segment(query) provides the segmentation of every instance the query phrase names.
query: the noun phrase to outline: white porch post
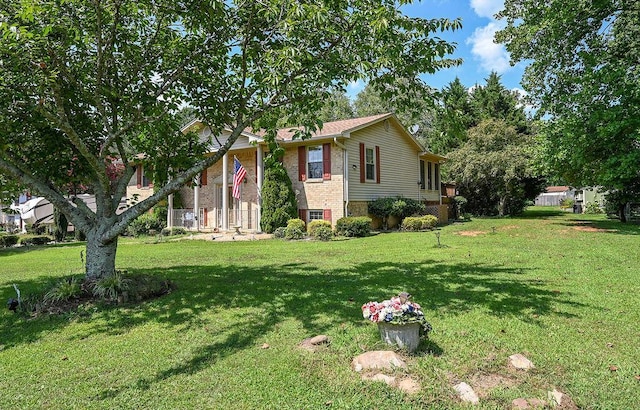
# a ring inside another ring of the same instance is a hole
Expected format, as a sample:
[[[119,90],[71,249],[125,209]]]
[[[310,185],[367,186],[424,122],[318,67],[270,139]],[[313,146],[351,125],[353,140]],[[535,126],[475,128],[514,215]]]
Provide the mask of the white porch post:
[[[199,203],[200,197],[199,199],[200,183],[200,175],[198,174],[194,179],[194,208],[193,212],[194,216],[194,221],[197,232],[198,231],[200,230],[199,211]]]
[[[257,232],[261,232],[260,222],[261,218],[262,196],[263,174],[263,149],[262,145],[258,144],[257,147],[257,158],[256,162],[257,172],[257,179],[256,183],[257,187]]]
[[[173,226],[173,194],[169,194],[167,200],[167,227],[171,229]]]
[[[228,231],[229,229],[228,213],[229,209],[228,202],[228,154],[223,155],[222,176],[222,227],[223,231]]]

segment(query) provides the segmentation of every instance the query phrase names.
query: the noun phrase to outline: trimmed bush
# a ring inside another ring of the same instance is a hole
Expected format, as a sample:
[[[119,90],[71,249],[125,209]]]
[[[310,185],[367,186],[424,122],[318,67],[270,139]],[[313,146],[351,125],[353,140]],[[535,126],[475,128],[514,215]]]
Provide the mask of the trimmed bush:
[[[422,229],[422,218],[420,217],[407,217],[403,220],[402,225],[402,229],[409,231],[418,231]]]
[[[286,228],[287,227],[279,227],[274,230],[273,235],[276,238],[283,239],[285,238]]]
[[[262,189],[262,207],[260,224],[263,231],[267,233],[272,233],[279,227],[285,227],[289,219],[297,217],[297,203],[291,181],[285,168],[279,161],[267,161],[268,165],[265,169],[264,181]]]
[[[162,229],[161,234],[164,236],[183,235],[187,233],[187,230],[183,227],[173,227],[171,228],[166,228]]]
[[[17,244],[20,238],[16,235],[0,235],[0,247],[9,247],[13,246]]]
[[[296,218],[291,219],[287,222],[287,226],[285,230],[285,239],[293,240],[294,239],[300,239],[304,238],[306,230],[305,229],[305,223],[303,220]]]
[[[323,220],[312,220],[307,226],[307,230],[310,236],[314,236],[314,231],[320,227],[327,227],[331,230],[331,224],[329,221]]]
[[[160,232],[165,228],[165,221],[160,219],[158,216],[152,213],[145,213],[137,218],[131,223],[127,229],[128,234],[133,236],[148,235],[151,231]]]
[[[364,237],[369,235],[371,231],[371,224],[372,220],[368,217],[344,217],[339,219],[336,223],[336,234],[341,236],[350,237]]]
[[[438,218],[436,216],[432,215],[428,214],[430,215],[425,215],[421,217],[422,225],[422,229],[432,229],[436,226],[438,222]]]
[[[318,240],[324,241],[328,241],[332,239],[333,235],[333,231],[330,226],[321,225],[313,229],[311,234],[312,238]]]
[[[40,245],[45,245],[52,241],[52,238],[51,238],[47,236],[31,236],[33,237],[26,236],[28,237],[23,237],[19,239],[20,244],[25,246]]]

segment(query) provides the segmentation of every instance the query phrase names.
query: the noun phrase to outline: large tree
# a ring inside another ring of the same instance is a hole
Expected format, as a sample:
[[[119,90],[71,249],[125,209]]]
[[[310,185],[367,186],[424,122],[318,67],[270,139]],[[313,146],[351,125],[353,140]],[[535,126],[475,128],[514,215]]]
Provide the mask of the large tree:
[[[460,26],[459,20],[408,18],[395,2],[383,0],[299,1],[288,0],[176,2],[172,0],[70,0],[60,1],[26,0],[18,2],[0,2],[0,170],[51,201],[87,238],[86,275],[94,278],[114,273],[118,237],[129,223],[222,157],[246,127],[273,129],[279,117],[304,118],[309,125],[330,87],[343,89],[353,80],[364,79],[383,84],[397,77],[410,78],[454,64],[447,56],[454,47],[434,34]],[[205,156],[209,142],[179,131],[181,107],[189,105],[216,135],[228,127],[232,135],[214,155]],[[155,168],[155,194],[118,214],[117,209],[138,164]],[[95,195],[97,208],[94,213],[80,200],[67,195],[78,186]]]
[[[547,157],[550,167],[570,183],[577,185],[598,185],[611,189],[636,191],[640,183],[640,46],[640,3],[629,0],[580,0],[569,2],[557,0],[542,2],[527,0],[505,0],[505,10],[498,15],[506,20],[507,27],[497,34],[497,39],[505,43],[514,62],[525,61],[529,63],[525,71],[523,85],[538,106],[538,114],[547,120],[544,132]]]
[[[460,194],[468,200],[466,208],[472,213],[482,215],[512,215],[521,213],[525,206],[526,200],[532,200],[540,191],[540,185],[534,167],[533,137],[525,133],[519,133],[515,126],[510,125],[501,119],[487,119],[469,130],[468,139],[462,146],[449,154],[449,173],[454,177]]]

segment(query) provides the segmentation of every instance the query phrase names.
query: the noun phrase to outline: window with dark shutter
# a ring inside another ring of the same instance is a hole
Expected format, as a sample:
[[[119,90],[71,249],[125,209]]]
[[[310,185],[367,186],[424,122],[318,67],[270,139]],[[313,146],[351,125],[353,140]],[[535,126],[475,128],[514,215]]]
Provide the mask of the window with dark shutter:
[[[331,180],[331,143],[326,143],[322,145],[323,165],[323,177],[322,175],[323,180]]]
[[[360,182],[363,183],[366,181],[365,170],[365,147],[364,143],[360,143],[359,145],[360,157],[360,165],[359,163],[360,169]]]
[[[420,187],[421,189],[425,189],[426,184],[425,183],[425,164],[424,160],[420,160],[420,176],[419,174]]]
[[[300,146],[299,148],[298,146],[298,167],[299,181],[305,181],[307,177],[306,174],[306,149],[304,146]]]

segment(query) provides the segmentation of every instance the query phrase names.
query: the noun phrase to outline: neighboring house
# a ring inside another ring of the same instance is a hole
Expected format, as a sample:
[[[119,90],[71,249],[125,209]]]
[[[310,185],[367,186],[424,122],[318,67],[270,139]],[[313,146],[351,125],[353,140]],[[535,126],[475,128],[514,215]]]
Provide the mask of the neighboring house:
[[[293,132],[290,128],[279,130],[277,134],[278,143],[285,149],[283,163],[289,174],[298,203],[299,217],[307,222],[316,219],[328,220],[334,225],[342,216],[367,216],[368,202],[382,197],[401,196],[425,202],[429,211],[443,222],[447,221],[447,206],[442,204],[440,189],[440,165],[446,158],[426,151],[400,123],[394,114],[388,113],[374,116],[325,123],[309,140],[293,139]],[[172,197],[168,201],[170,210],[168,220],[169,226],[184,226],[207,230],[216,229],[225,231],[235,229],[259,230],[260,210],[260,193],[263,177],[263,160],[267,146],[260,135],[244,132],[222,160],[203,172],[192,186],[183,188],[180,192],[182,208],[173,210]],[[195,131],[211,142],[211,151],[215,152],[228,136],[228,132],[214,139],[209,128],[200,122],[194,121],[185,127],[184,131]],[[150,181],[145,185],[143,169],[139,169],[128,187],[127,198],[137,193],[141,199],[150,195],[153,189]],[[247,172],[238,201],[232,197],[234,156],[240,161]]]
[[[535,199],[535,206],[560,206],[561,201],[564,199],[574,199],[574,190],[567,186],[550,186],[546,188],[545,192],[539,195]]]
[[[575,189],[575,212],[580,213],[584,212],[589,203],[597,203],[600,208],[604,210],[605,204],[605,196],[606,192],[602,191],[597,187],[583,187]]]

